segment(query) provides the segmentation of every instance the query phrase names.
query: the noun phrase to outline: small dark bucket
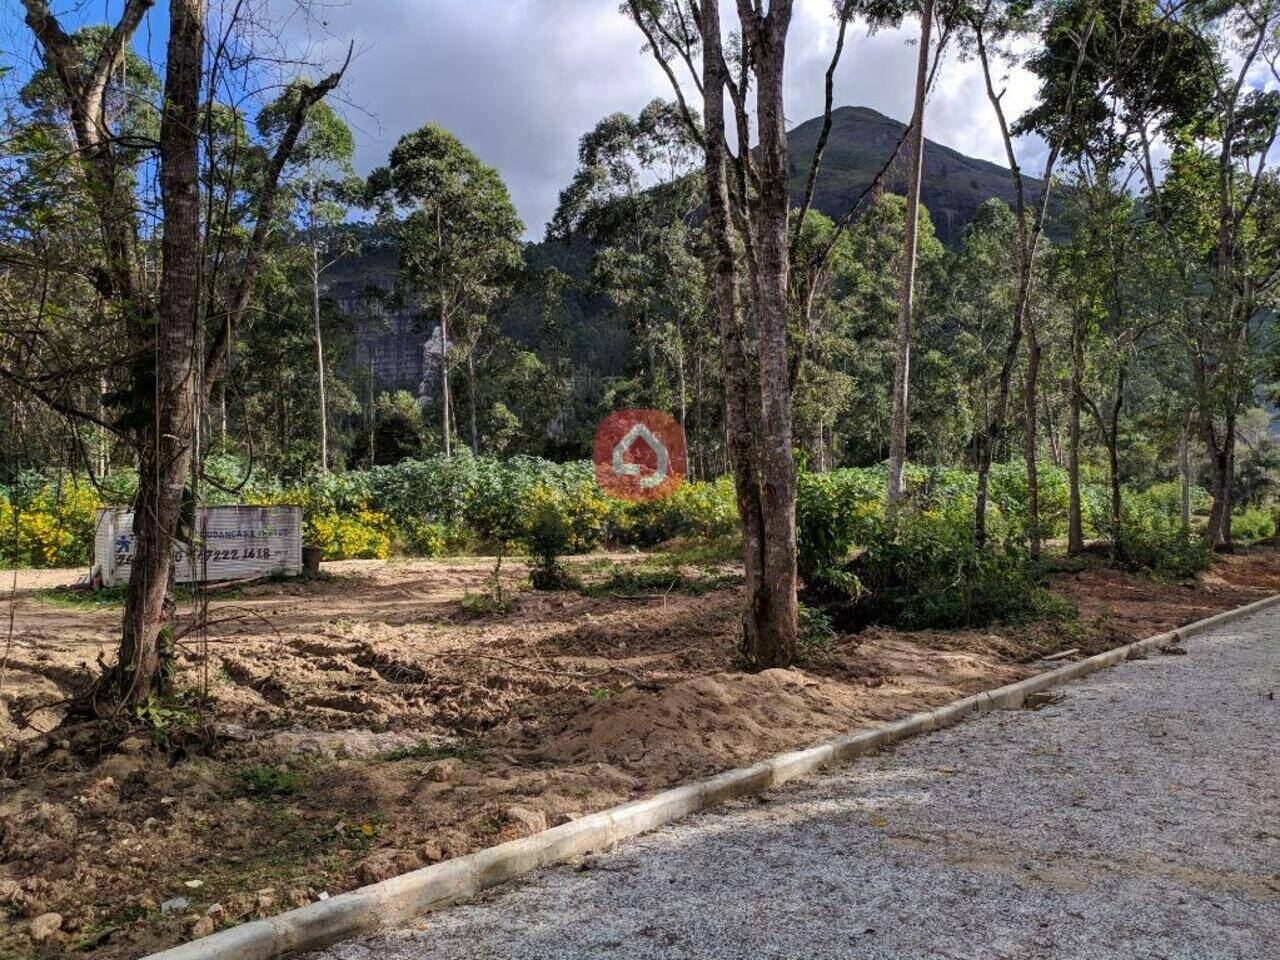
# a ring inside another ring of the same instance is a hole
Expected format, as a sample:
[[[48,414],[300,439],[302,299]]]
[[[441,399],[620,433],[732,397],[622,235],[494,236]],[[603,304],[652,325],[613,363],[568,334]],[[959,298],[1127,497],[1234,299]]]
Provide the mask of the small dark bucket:
[[[302,549],[303,572],[308,575],[315,575],[319,573],[323,552],[319,547],[308,545],[304,545]]]

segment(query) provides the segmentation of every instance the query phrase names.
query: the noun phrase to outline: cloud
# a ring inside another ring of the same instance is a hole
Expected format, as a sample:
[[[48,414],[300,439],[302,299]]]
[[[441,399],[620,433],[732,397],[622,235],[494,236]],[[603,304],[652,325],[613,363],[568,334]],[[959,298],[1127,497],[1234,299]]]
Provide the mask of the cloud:
[[[357,52],[343,93],[351,105],[345,112],[357,131],[359,168],[366,171],[383,161],[399,136],[430,121],[448,128],[505,177],[531,237],[539,237],[575,167],[577,139],[608,112],[636,112],[654,96],[671,96],[666,78],[642,49],[642,38],[618,9],[617,0],[355,0],[348,4],[317,7],[325,23],[292,17],[287,28],[302,42],[318,43],[336,57],[354,39]],[[910,19],[902,27],[867,35],[865,28],[852,26],[836,82],[836,104],[866,105],[903,120],[910,115],[919,23]],[[952,52],[942,68],[927,118],[928,136],[970,154],[1003,163],[1003,150],[976,64],[961,62]],[[789,44],[786,106],[789,125],[798,124],[822,111],[824,75],[835,35],[830,0],[798,0]],[[1008,109],[1013,117],[1032,101],[1034,82],[1021,70],[1009,78]],[[1036,152],[1037,144],[1025,144],[1024,163]],[[733,19],[726,3],[726,25]]]

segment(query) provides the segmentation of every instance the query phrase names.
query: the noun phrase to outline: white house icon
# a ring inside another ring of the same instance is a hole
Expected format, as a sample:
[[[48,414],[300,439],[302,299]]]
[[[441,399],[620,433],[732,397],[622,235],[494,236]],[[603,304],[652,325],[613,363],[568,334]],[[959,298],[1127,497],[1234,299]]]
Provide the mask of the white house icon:
[[[641,476],[643,468],[640,464],[624,462],[624,457],[637,440],[643,440],[656,454],[656,467],[654,472],[647,476],[642,476],[638,483],[641,488],[650,489],[659,486],[667,477],[669,470],[669,455],[667,449],[643,423],[636,423],[614,447],[612,453],[612,469],[617,476]]]

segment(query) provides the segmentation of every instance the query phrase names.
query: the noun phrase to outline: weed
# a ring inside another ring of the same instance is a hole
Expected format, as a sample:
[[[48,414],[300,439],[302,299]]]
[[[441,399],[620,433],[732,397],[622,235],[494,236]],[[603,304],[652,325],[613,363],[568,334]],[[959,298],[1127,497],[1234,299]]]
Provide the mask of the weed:
[[[263,800],[292,795],[298,789],[302,779],[300,773],[285,765],[257,764],[240,769],[237,775],[238,786],[243,795],[259,800]]]
[[[197,703],[198,692],[192,689],[169,694],[151,694],[146,701],[135,708],[136,719],[147,729],[154,744],[160,749],[170,751],[195,735],[202,725]]]
[[[38,591],[35,596],[38,601],[52,606],[69,609],[90,610],[100,610],[121,607],[125,601],[127,586],[121,585],[97,590],[91,590],[83,587],[67,586],[54,587]]]
[[[396,748],[382,754],[378,757],[385,761],[392,762],[408,759],[416,759],[437,760],[454,758],[465,761],[475,760],[481,754],[479,745],[470,741],[462,741],[446,744],[434,744],[426,740],[422,740],[414,745]]]
[[[464,612],[474,616],[497,615],[506,614],[514,608],[514,602],[511,598],[496,596],[492,593],[475,593],[467,592],[460,602],[461,607]]]
[[[614,564],[603,579],[580,587],[580,593],[592,597],[645,595],[675,593],[698,596],[734,583],[739,579],[737,574],[724,572],[687,574],[681,566],[665,560],[637,565]]]
[[[816,656],[828,653],[837,634],[830,616],[819,608],[800,603],[798,613],[797,651],[801,660],[815,658]]]

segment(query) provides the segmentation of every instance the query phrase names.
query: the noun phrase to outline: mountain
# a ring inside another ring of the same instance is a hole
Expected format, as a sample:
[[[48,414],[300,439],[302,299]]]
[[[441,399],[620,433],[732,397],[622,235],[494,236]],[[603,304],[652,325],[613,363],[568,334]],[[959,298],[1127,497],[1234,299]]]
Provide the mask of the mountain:
[[[424,374],[424,347],[434,325],[415,304],[371,300],[364,294],[372,288],[388,295],[394,286],[396,254],[393,241],[368,227],[362,254],[344,259],[329,276],[329,294],[341,311],[355,318],[358,368],[372,371],[381,387],[417,390]],[[581,237],[568,242],[552,241],[528,244],[524,253],[530,279],[550,265],[571,276],[579,285],[567,293],[565,307],[570,359],[580,371],[589,371],[596,387],[625,374],[631,333],[610,309],[607,300],[587,289],[594,255],[593,245]],[[832,112],[832,126],[816,186],[814,209],[839,220],[866,189],[896,147],[906,125],[867,107],[841,107]],[[1013,203],[1012,181],[1007,169],[926,139],[922,194],[940,240],[953,247],[981,204],[992,196]],[[543,347],[543,312],[532,283],[522,286],[497,316],[501,328],[513,339],[535,350]],[[790,132],[790,189],[798,204],[822,122],[820,117],[802,123]],[[905,193],[906,159],[900,156],[887,177],[887,190]],[[1026,177],[1028,199],[1038,196],[1042,181]]]
[[[831,130],[816,185],[814,208],[835,219],[840,219],[872,181],[897,144],[906,125],[869,108],[846,106],[833,110]],[[922,201],[928,209],[940,239],[949,246],[957,242],[963,229],[984,201],[995,196],[1012,205],[1014,197],[1012,179],[1007,168],[968,156],[926,138],[922,184]],[[797,204],[802,197],[805,180],[822,125],[821,116],[797,125],[790,133],[790,189]],[[898,158],[887,179],[889,192],[905,194],[906,166],[905,155]],[[1038,197],[1043,181],[1023,175],[1028,199]]]

